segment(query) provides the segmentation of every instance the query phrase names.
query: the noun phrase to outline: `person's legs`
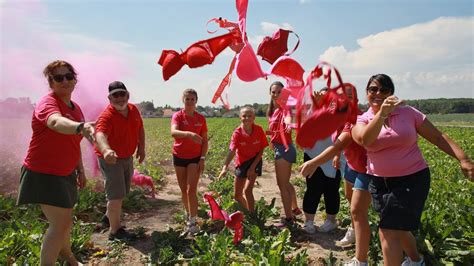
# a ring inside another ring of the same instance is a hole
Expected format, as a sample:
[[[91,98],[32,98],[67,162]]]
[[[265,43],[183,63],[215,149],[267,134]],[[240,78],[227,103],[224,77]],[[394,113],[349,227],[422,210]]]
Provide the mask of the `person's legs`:
[[[248,179],[235,176],[234,183],[234,196],[235,200],[239,202],[244,208],[249,209],[248,207],[248,203],[247,202],[245,197],[244,199],[243,192],[244,188],[247,181],[247,180]]]
[[[388,229],[379,228],[379,236],[382,248],[384,264],[386,266],[397,266],[401,265],[403,253],[402,245],[400,236],[404,231]]]
[[[40,206],[49,223],[49,226],[43,240],[41,250],[40,265],[55,265],[57,259],[60,251],[66,255],[72,255],[69,243],[69,248],[64,246],[68,244],[66,235],[70,234],[72,223],[72,208],[63,208],[44,204],[40,204]],[[70,259],[71,261],[75,261],[75,257],[74,260]]]
[[[255,199],[253,194],[253,190],[256,179],[256,177],[252,177],[254,178],[247,178],[244,191],[248,209],[250,212],[254,212],[255,208]]]
[[[190,218],[198,216],[197,215],[198,206],[197,191],[197,187],[200,175],[199,174],[198,168],[198,164],[194,163],[190,163],[186,168],[187,180],[187,196],[189,203],[189,214]]]
[[[416,243],[416,239],[410,231],[403,231],[400,234],[401,243],[402,247],[403,250],[406,254],[412,261],[417,262],[421,260],[421,257],[417,249]]]
[[[295,189],[293,185],[294,184],[289,183],[289,188],[291,196],[291,206],[292,210],[298,209],[297,197]]]
[[[187,171],[186,167],[178,166],[175,165],[175,171],[177,178],[178,183],[181,193],[182,202],[185,208],[186,214],[188,216],[189,216],[189,205],[187,189]],[[187,220],[189,218],[187,217],[186,217]]]
[[[292,212],[291,204],[292,200],[292,195],[289,181],[291,174],[291,163],[282,158],[275,160],[275,169],[277,182],[280,192],[282,200],[285,216],[288,219],[293,217]]]
[[[366,262],[368,258],[367,254],[369,249],[370,239],[370,227],[368,221],[368,209],[370,205],[371,201],[371,197],[370,193],[366,190],[357,189],[352,192],[351,213],[356,239],[356,248],[355,257],[360,261]]]
[[[122,203],[123,199],[116,199],[112,200],[108,200],[107,203],[107,207],[106,216],[108,217],[110,225],[110,233],[115,233],[121,226],[121,220],[120,222]]]

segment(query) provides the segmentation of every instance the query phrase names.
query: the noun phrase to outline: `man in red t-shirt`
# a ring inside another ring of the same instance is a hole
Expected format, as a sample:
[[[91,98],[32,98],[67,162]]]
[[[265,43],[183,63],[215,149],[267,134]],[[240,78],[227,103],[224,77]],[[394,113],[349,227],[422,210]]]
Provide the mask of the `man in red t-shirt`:
[[[136,106],[128,102],[129,98],[129,93],[123,83],[119,81],[115,81],[109,84],[109,94],[108,98],[110,103],[98,118],[96,125],[96,144],[95,151],[98,156],[100,169],[105,179],[105,186],[107,201],[107,212],[102,222],[110,224],[110,231],[109,240],[121,239],[130,240],[135,236],[127,231],[120,225],[120,218],[123,199],[130,190],[131,178],[133,174],[133,155],[136,149],[136,156],[141,164],[145,157],[145,136],[142,119]]]

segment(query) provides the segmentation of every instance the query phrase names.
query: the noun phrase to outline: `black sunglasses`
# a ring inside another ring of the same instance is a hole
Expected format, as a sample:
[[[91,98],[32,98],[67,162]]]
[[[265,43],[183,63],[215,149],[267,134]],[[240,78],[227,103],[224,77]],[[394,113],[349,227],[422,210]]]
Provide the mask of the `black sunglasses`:
[[[66,80],[71,81],[75,79],[75,78],[74,74],[70,73],[65,73],[67,74],[61,75],[62,74],[53,75],[52,78],[55,82],[60,83],[64,81],[64,79],[68,79]]]
[[[379,87],[381,88],[374,86],[370,86],[372,87],[367,88],[367,91],[372,94],[377,94],[375,93],[380,92],[380,94],[387,94],[391,92],[391,89],[387,87]]]
[[[123,91],[118,91],[120,92],[116,92],[112,94],[112,97],[116,98],[121,97],[125,97],[127,94],[127,92]]]

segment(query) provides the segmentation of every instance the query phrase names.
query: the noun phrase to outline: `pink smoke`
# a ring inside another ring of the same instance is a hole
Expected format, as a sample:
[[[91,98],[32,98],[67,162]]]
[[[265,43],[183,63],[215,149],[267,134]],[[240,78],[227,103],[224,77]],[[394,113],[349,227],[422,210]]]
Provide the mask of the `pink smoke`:
[[[82,46],[79,38],[73,39],[75,48],[71,48],[67,41],[71,42],[71,33],[63,34],[54,30],[45,21],[55,20],[54,15],[48,14],[47,5],[38,1],[6,1],[2,6],[0,20],[2,35],[0,49],[0,171],[0,184],[15,184],[10,188],[6,185],[0,185],[0,192],[9,192],[17,186],[20,168],[28,147],[31,136],[31,109],[26,108],[11,118],[11,108],[5,104],[5,99],[10,98],[28,97],[34,103],[49,91],[48,83],[42,74],[43,68],[52,61],[60,59],[70,62],[75,68],[78,73],[78,83],[72,97],[81,107],[87,121],[94,121],[107,104],[108,85],[111,81],[124,79],[133,73],[126,63],[126,57],[121,47],[106,47],[98,52],[89,42],[95,39],[86,36]],[[95,163],[96,158],[89,144],[84,140],[82,144],[86,168],[90,170]]]

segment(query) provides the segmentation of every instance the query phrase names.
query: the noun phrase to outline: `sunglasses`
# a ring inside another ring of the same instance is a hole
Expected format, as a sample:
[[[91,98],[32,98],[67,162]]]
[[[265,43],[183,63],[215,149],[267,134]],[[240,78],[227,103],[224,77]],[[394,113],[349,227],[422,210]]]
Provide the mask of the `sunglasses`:
[[[112,94],[112,97],[117,98],[121,97],[125,97],[127,94],[127,92],[123,91],[118,91],[120,92],[116,92]]]
[[[370,86],[372,87],[367,88],[367,91],[371,94],[376,94],[378,92],[381,94],[387,94],[391,92],[391,89],[387,87],[379,87],[381,88],[374,86]]]
[[[75,78],[74,74],[70,73],[65,73],[67,74],[61,75],[62,74],[53,75],[52,78],[55,82],[60,83],[64,81],[64,79],[68,79],[66,80],[71,81],[75,79]]]

